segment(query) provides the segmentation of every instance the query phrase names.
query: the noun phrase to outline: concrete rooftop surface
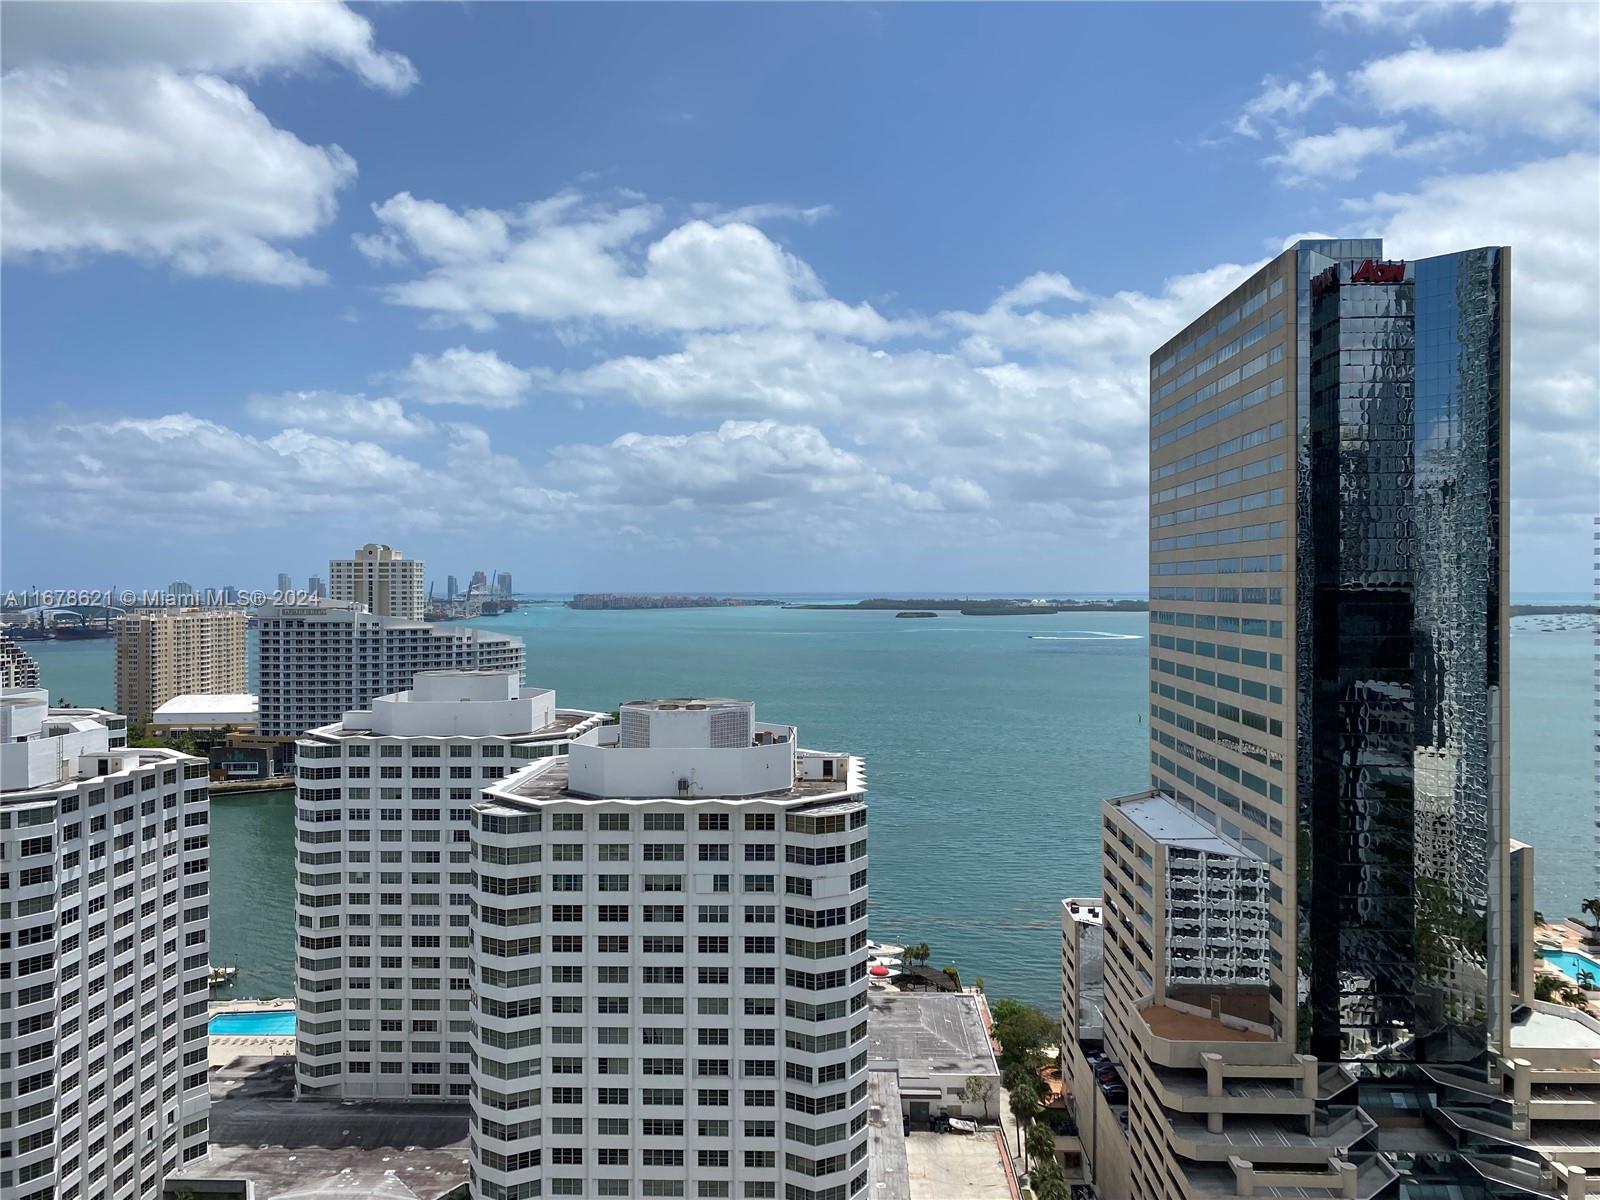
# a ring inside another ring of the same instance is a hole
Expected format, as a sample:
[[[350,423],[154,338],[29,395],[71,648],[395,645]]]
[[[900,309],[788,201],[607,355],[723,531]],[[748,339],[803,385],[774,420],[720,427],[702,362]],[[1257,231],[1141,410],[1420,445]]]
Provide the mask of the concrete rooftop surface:
[[[892,992],[869,990],[868,1029],[870,1062],[898,1070],[902,1080],[922,1080],[934,1075],[998,1075],[994,1053],[981,1014],[978,997],[970,993]]]
[[[434,1200],[467,1180],[468,1123],[466,1106],[344,1104],[293,1100],[293,1060],[244,1058],[211,1073],[210,1155],[179,1172],[179,1178],[247,1178],[254,1182],[257,1200],[412,1200]]]

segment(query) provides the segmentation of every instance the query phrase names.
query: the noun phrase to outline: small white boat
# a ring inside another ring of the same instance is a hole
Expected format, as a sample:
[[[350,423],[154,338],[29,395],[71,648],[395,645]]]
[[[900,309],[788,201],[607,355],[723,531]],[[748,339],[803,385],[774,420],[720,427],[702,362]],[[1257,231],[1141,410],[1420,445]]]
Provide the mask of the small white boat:
[[[868,940],[867,948],[874,957],[885,956],[898,956],[904,953],[905,947],[886,943],[882,943]]]

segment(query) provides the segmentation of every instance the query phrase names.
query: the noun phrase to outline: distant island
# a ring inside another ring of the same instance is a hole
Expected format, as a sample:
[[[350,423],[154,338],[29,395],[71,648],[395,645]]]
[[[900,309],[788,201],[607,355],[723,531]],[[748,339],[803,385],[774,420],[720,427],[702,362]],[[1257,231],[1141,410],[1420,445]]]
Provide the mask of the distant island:
[[[956,612],[962,615],[1054,615],[1065,612],[1144,612],[1148,610],[1148,601],[1140,599],[1052,599],[1048,600],[973,598],[962,599],[872,598],[848,604],[811,603],[807,604],[787,604],[786,608],[801,610],[834,611],[894,610],[899,614],[903,611],[922,610],[929,612]]]
[[[645,595],[596,593],[575,595],[566,605],[569,609],[588,610],[635,610],[759,606],[781,606],[782,602],[777,600],[685,595]]]
[[[1600,605],[1589,604],[1539,605],[1531,604],[1511,604],[1509,611],[1511,617],[1580,614],[1600,616]]]
[[[934,618],[938,616],[937,612],[921,610],[909,610],[905,611],[900,611],[895,614],[897,619],[911,619]]]

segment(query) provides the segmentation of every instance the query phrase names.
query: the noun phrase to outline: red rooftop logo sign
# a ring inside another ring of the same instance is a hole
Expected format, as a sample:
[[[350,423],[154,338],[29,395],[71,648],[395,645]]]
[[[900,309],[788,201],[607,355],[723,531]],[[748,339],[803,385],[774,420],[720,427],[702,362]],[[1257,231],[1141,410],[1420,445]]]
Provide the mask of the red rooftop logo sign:
[[[1339,283],[1337,270],[1335,266],[1330,266],[1314,277],[1311,282],[1311,290],[1313,297],[1318,297],[1337,288]]]
[[[1364,261],[1351,275],[1351,283],[1378,284],[1391,284],[1404,282],[1405,260],[1394,262],[1369,260]]]

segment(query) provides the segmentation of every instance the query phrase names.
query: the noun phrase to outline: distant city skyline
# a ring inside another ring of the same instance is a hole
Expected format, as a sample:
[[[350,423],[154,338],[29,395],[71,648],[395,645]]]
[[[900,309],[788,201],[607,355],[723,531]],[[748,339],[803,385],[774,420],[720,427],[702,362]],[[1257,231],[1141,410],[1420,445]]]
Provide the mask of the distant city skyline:
[[[379,540],[455,574],[510,571],[524,591],[1142,592],[1146,585],[1148,354],[1299,235],[1382,236],[1394,258],[1419,259],[1464,246],[1513,245],[1512,589],[1587,592],[1600,445],[1593,329],[1600,250],[1600,17],[1593,5],[1306,5],[817,7],[257,6],[246,23],[207,5],[13,6],[5,14],[3,159],[6,382],[1,586],[162,586],[172,578],[323,573],[327,558]]]

